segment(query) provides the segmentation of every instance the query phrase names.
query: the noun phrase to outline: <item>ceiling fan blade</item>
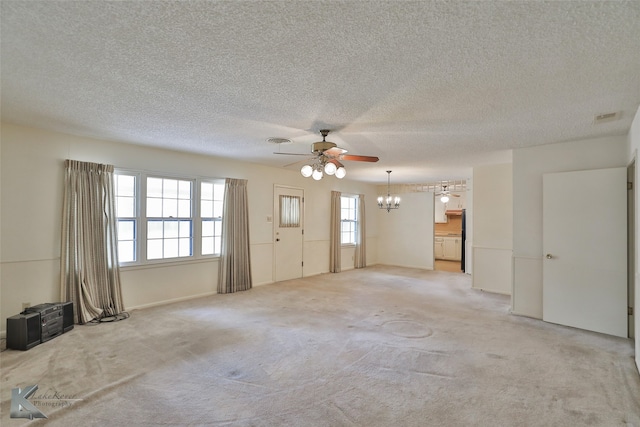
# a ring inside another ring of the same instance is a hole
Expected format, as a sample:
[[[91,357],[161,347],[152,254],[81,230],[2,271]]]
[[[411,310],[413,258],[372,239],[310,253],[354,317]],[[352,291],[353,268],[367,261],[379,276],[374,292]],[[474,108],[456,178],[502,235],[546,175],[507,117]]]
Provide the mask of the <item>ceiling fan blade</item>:
[[[337,157],[342,155],[346,153],[348,151],[339,147],[334,147],[324,151],[323,154],[329,157]]]
[[[290,155],[305,156],[309,157],[310,154],[306,153],[295,153],[277,152],[273,152],[273,154],[280,155]]]
[[[314,159],[312,158],[307,158],[309,159],[304,159],[298,160],[294,162],[287,164],[281,167],[283,167],[284,168],[295,165],[295,164],[310,160]]]
[[[337,160],[335,159],[331,159],[327,161],[336,165],[336,167],[344,167],[344,165]]]
[[[339,157],[340,160],[352,161],[373,162],[378,162],[380,158],[373,156],[352,155],[346,154],[344,154]]]

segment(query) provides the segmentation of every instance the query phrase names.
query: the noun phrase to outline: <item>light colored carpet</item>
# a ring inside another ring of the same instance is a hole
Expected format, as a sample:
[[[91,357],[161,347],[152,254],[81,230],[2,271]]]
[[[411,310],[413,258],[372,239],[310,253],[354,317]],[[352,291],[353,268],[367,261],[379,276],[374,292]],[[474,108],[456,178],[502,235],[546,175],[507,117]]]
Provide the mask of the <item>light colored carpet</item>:
[[[633,362],[631,341],[509,315],[509,297],[472,290],[469,275],[377,266],[335,274],[328,274],[259,287],[243,293],[219,295],[132,312],[128,320],[95,326],[77,326],[74,330],[26,352],[8,350],[2,353],[2,425],[103,426],[141,425],[146,426],[486,426],[640,426],[640,378]],[[9,419],[11,388],[37,384],[40,400],[30,400],[50,418],[40,421]]]

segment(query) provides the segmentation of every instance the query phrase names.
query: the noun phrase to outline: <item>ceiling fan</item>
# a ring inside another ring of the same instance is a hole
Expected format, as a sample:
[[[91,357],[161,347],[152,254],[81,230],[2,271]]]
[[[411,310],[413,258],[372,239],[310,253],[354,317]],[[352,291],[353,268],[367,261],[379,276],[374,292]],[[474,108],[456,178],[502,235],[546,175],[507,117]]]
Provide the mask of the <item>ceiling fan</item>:
[[[310,163],[304,165],[301,169],[301,174],[305,177],[312,177],[316,180],[321,180],[324,174],[333,175],[340,179],[346,175],[346,170],[341,161],[377,162],[380,158],[373,156],[368,156],[347,154],[347,150],[339,147],[335,143],[325,140],[331,130],[323,129],[319,131],[323,138],[322,141],[314,142],[311,146],[311,153],[312,155]],[[274,152],[274,154],[285,155],[303,155],[308,156],[308,154],[292,153]]]
[[[442,187],[442,191],[434,196],[439,197],[440,197],[440,201],[443,203],[447,203],[450,199],[450,197],[460,197],[460,195],[458,194],[453,194],[449,191],[447,189],[447,185],[443,185]]]

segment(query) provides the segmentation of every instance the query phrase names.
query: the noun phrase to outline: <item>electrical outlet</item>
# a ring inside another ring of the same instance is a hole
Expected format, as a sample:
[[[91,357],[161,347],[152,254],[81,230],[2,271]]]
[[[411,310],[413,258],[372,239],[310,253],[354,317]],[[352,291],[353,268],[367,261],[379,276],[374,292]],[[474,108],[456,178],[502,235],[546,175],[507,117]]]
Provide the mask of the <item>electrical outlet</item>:
[[[30,307],[31,305],[31,303],[29,302],[23,302],[22,305],[22,310],[23,310]]]

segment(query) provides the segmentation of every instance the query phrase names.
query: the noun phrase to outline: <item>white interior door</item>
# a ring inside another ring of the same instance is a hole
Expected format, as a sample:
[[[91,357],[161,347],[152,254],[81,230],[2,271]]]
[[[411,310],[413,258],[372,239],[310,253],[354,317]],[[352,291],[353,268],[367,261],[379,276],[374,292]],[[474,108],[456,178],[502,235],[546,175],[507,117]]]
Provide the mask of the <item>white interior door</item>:
[[[274,217],[274,225],[275,282],[303,277],[303,237],[304,215],[304,193],[302,189],[276,186],[274,204],[275,208]]]
[[[543,176],[543,320],[550,322],[623,337],[627,337],[627,271],[626,168],[594,170],[547,174]]]

